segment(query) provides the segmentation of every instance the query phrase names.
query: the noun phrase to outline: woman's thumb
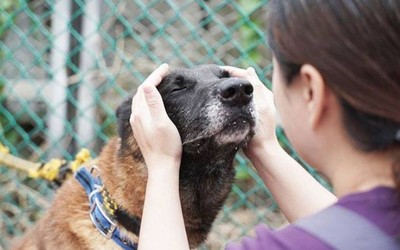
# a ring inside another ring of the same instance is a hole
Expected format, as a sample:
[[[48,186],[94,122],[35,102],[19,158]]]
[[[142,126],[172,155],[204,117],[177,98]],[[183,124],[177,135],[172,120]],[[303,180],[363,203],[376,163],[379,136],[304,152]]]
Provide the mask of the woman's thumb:
[[[148,108],[151,116],[154,120],[162,118],[166,113],[164,105],[160,94],[154,85],[147,85],[147,86],[143,86],[143,90]]]

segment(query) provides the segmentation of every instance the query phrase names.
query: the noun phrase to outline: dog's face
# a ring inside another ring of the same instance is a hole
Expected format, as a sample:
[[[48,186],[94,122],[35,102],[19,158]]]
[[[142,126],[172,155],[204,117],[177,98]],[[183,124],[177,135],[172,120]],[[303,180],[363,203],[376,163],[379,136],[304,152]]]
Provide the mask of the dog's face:
[[[180,68],[173,70],[163,79],[158,88],[163,100],[168,115],[179,131],[182,140],[184,153],[204,154],[215,149],[226,148],[230,151],[236,150],[247,143],[254,133],[255,121],[255,110],[253,100],[253,87],[247,80],[238,78],[230,77],[229,73],[216,65],[202,65],[190,69]],[[121,139],[121,153],[134,154],[135,158],[141,158],[141,154],[132,149],[134,143],[131,141],[132,133],[129,122],[131,110],[131,99],[127,99],[117,110],[119,133]]]
[[[192,151],[199,152],[202,145],[209,145],[209,143],[214,143],[218,146],[231,145],[237,147],[247,142],[253,134],[255,123],[255,112],[253,100],[253,87],[247,80],[238,78],[230,77],[229,73],[216,65],[203,65],[188,69],[181,68],[172,71],[163,80],[158,88],[161,94],[168,114],[170,118],[177,127],[180,133],[184,148],[184,151]]]

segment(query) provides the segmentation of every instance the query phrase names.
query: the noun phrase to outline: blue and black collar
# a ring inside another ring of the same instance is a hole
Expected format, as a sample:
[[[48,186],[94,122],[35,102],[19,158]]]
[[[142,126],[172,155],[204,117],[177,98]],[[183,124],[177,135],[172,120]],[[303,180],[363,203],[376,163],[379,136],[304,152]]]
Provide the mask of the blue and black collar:
[[[86,193],[89,199],[90,209],[90,217],[94,225],[105,238],[111,239],[123,249],[128,250],[137,250],[137,243],[132,242],[123,235],[117,225],[117,222],[125,227],[125,229],[138,235],[139,235],[140,223],[140,218],[133,217],[128,214],[117,206],[117,204],[111,199],[100,178],[99,177],[95,178],[86,168],[82,167],[75,173],[75,177],[85,190]]]

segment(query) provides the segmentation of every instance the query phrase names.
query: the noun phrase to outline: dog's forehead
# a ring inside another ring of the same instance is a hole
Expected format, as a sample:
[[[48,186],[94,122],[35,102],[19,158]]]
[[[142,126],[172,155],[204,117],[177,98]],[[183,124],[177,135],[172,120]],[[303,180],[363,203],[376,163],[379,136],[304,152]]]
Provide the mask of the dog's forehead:
[[[214,78],[218,78],[223,70],[217,65],[210,64],[208,65],[202,65],[191,68],[178,68],[170,72],[171,75],[177,75],[187,77],[191,79],[197,79],[206,78],[210,79]]]

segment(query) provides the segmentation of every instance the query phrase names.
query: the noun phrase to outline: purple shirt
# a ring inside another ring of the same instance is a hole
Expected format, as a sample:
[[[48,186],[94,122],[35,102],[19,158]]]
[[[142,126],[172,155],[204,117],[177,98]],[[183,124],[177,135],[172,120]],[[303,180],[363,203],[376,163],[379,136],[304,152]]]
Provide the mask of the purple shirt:
[[[400,203],[397,203],[397,195],[394,189],[383,187],[379,187],[366,192],[352,194],[344,197],[339,200],[336,205],[344,207],[353,211],[366,218],[373,223],[390,236],[400,236]],[[332,248],[323,242],[294,225],[290,225],[282,229],[274,231],[269,229],[264,225],[258,225],[256,228],[256,236],[253,238],[245,237],[240,244],[231,244],[226,247],[227,250],[247,250],[266,249],[270,250],[277,249],[316,249],[323,250]]]

